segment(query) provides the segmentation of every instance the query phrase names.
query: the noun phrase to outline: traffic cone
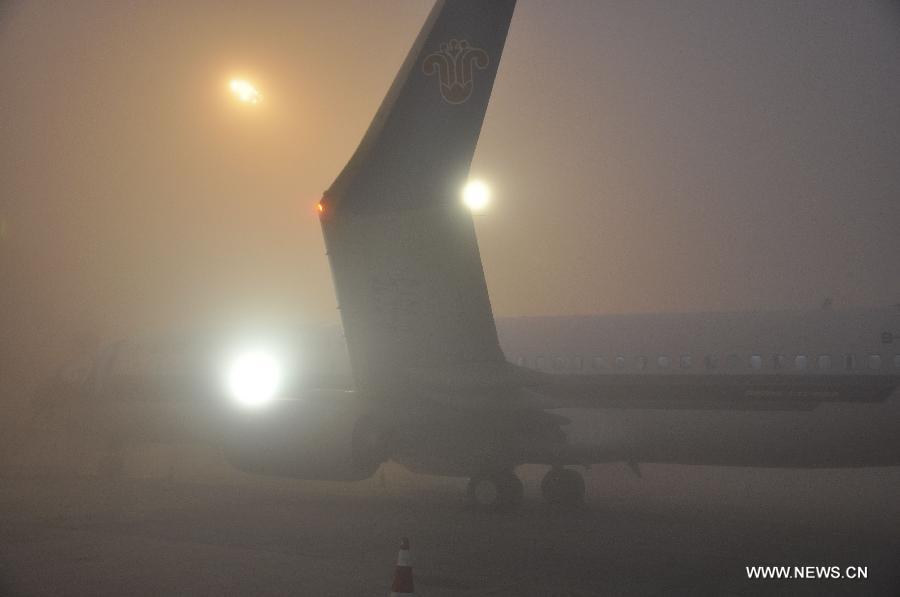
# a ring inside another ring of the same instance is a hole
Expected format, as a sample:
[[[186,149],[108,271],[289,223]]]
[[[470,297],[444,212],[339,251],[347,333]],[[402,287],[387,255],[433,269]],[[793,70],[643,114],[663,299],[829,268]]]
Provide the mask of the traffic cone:
[[[409,540],[406,536],[401,539],[400,547],[394,573],[390,597],[413,597],[414,595],[412,566],[411,562]]]

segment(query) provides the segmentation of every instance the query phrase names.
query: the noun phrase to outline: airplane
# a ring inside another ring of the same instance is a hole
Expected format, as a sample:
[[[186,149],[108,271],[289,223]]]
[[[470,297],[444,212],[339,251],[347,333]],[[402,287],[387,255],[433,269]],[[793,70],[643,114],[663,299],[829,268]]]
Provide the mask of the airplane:
[[[559,508],[573,508],[584,502],[585,484],[577,466],[603,462],[700,464],[777,467],[854,467],[900,465],[900,402],[894,393],[900,381],[900,308],[800,311],[494,319],[471,214],[460,200],[483,121],[516,0],[438,0],[355,153],[317,205],[341,317],[342,329],[308,337],[295,360],[312,363],[302,375],[276,389],[273,361],[258,355],[242,379],[242,400],[223,402],[223,386],[208,382],[223,338],[200,342],[189,363],[180,395],[194,394],[182,411],[151,426],[149,412],[132,415],[130,431],[206,425],[232,464],[249,472],[303,479],[352,481],[368,478],[389,458],[419,473],[469,478],[467,497],[477,507],[493,511],[513,510],[523,502],[523,484],[514,471],[524,463],[550,466],[540,486],[545,501]],[[83,396],[101,396],[118,405],[116,354],[127,363],[125,343],[81,374]],[[565,430],[574,409],[596,410],[594,436],[589,443],[571,442]]]
[[[561,384],[528,386],[556,416],[568,443],[574,434],[565,419],[587,422],[594,446],[566,447],[581,465],[621,460],[637,468],[638,462],[781,467],[851,467],[897,465],[896,437],[900,401],[890,397],[900,373],[900,334],[888,330],[900,330],[900,304],[893,307],[742,312],[631,314],[554,317],[501,317],[496,320],[499,343],[509,363],[553,375],[553,382],[580,379],[587,385],[580,394],[568,386],[556,402]],[[34,410],[38,416],[54,416],[111,442],[103,473],[113,475],[122,464],[119,452],[126,444],[143,441],[221,444],[227,421],[237,425],[244,417],[257,417],[275,399],[324,400],[330,396],[341,400],[353,396],[354,384],[341,327],[282,324],[265,328],[129,338],[104,345],[94,356],[75,361],[60,370],[55,382],[46,388]],[[341,456],[342,443],[320,453],[319,469],[311,471],[272,468],[283,461],[245,462],[232,446],[229,458],[246,470],[312,478],[353,478],[360,474],[351,460]],[[264,375],[251,373],[250,387],[235,395],[227,380],[244,354],[268,354],[279,370],[279,389],[267,393]],[[457,475],[452,454],[448,464],[427,457],[413,438],[407,451],[375,446],[413,471]],[[297,403],[295,417],[286,417],[285,435],[303,427],[297,417],[318,423]],[[244,433],[247,440],[264,436],[264,430],[245,427],[231,430]],[[341,434],[315,439],[323,447]],[[319,433],[306,428],[304,438]]]

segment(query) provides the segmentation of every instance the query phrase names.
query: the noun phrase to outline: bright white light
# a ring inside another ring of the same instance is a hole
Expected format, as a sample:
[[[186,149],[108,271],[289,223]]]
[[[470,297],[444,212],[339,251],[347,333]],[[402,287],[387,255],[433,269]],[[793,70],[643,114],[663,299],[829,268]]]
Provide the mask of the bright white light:
[[[485,183],[479,180],[471,180],[465,186],[462,194],[464,202],[471,211],[476,212],[481,212],[486,208],[490,200],[490,189]]]
[[[275,396],[281,383],[282,373],[278,360],[272,355],[264,351],[258,350],[243,353],[237,356],[231,364],[228,372],[227,381],[229,389],[235,399],[248,406],[259,406],[271,401]]]
[[[232,92],[237,98],[240,101],[244,103],[257,104],[262,100],[262,96],[258,90],[248,81],[240,79],[234,79],[230,81],[229,86]]]

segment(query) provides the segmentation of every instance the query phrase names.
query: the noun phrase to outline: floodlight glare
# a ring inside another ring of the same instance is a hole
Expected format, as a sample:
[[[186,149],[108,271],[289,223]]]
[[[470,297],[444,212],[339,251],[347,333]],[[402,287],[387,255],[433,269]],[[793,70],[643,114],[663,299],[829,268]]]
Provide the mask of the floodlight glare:
[[[232,79],[229,84],[230,89],[237,99],[243,103],[254,104],[258,104],[262,100],[262,96],[258,90],[248,81],[241,79]]]

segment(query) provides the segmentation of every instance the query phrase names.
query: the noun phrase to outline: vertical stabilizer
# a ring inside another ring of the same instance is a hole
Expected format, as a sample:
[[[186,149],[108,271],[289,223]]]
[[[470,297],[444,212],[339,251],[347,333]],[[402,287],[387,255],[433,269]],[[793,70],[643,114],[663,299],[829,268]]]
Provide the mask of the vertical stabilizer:
[[[513,0],[438,0],[353,158],[326,193],[320,205],[320,216],[355,377],[360,389],[385,393],[407,382],[411,374],[425,372],[484,370],[505,361],[499,347],[471,215],[460,200],[485,113],[515,4]]]

